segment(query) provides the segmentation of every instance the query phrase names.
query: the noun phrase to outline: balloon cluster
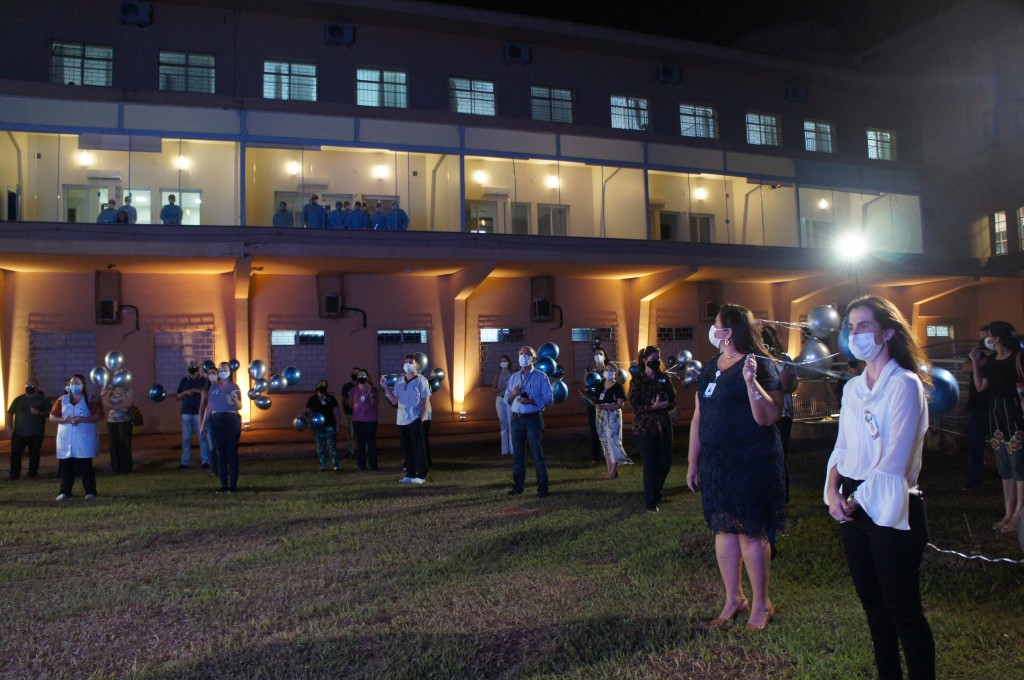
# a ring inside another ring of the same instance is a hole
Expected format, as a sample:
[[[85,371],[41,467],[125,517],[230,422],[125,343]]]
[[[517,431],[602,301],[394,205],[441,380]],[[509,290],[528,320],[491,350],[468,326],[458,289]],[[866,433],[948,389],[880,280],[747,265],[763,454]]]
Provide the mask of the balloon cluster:
[[[676,355],[670,355],[665,358],[665,363],[667,367],[666,372],[670,374],[681,374],[684,387],[689,387],[696,383],[703,368],[701,361],[693,359],[692,353],[688,350],[684,349],[679,351]],[[629,370],[639,372],[639,367],[632,366]]]
[[[103,366],[94,367],[90,372],[89,377],[92,383],[101,389],[108,386],[121,387],[128,387],[132,381],[132,374],[125,366],[125,357],[120,351],[114,350],[106,353]]]
[[[413,356],[417,368],[417,372],[427,378],[430,388],[432,394],[438,391],[446,377],[446,372],[440,367],[435,368],[427,375],[427,370],[429,366],[429,358],[425,352],[415,352]],[[386,387],[393,388],[399,378],[403,376],[399,374],[384,374]]]
[[[285,368],[281,374],[273,374],[267,377],[267,367],[265,362],[259,359],[254,359],[248,367],[248,373],[253,383],[247,394],[248,396],[259,409],[266,410],[272,406],[272,399],[266,394],[276,394],[282,392],[290,386],[298,383],[301,378],[301,372],[298,368],[291,366]],[[237,365],[238,361],[232,360],[231,366]]]
[[[564,367],[556,362],[561,351],[555,342],[545,342],[537,348],[537,357],[534,363],[534,367],[550,379],[553,403],[563,403],[568,397],[568,387],[562,379],[564,375]],[[599,344],[599,338],[595,341]]]
[[[836,309],[829,305],[823,305],[810,310],[805,328],[812,335],[805,342],[794,362],[798,376],[807,379],[816,378],[827,370],[831,363],[831,359],[836,355],[831,352],[824,341],[834,333],[840,331],[839,345],[843,345],[842,329],[846,327]]]

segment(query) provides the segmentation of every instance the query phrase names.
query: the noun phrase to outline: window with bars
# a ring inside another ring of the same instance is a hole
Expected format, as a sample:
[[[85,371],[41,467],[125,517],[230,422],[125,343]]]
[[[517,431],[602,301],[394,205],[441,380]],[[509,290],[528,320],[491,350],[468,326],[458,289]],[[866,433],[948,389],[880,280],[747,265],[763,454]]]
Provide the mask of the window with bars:
[[[186,92],[215,94],[215,56],[211,54],[204,54],[161,50],[159,54],[159,89],[163,91]]]
[[[86,376],[87,390],[91,393],[95,393],[96,389],[88,379],[89,372],[96,364],[96,353],[95,332],[29,332],[29,378],[35,380],[37,387],[51,400],[63,396],[66,379],[72,375],[79,374]]]
[[[748,112],[745,117],[746,123],[746,135],[747,143],[753,145],[780,146],[779,121],[777,115],[764,113]]]
[[[661,351],[662,363],[668,366],[668,357],[673,356],[677,357],[682,350],[693,352],[695,348],[693,336],[694,330],[692,326],[675,327],[659,326],[657,330],[657,340],[656,344]],[[703,358],[693,357],[701,360]]]
[[[808,120],[804,120],[804,132],[805,150],[813,152],[832,153],[832,126],[830,123]]]
[[[365,68],[358,68],[357,73],[357,104],[361,106],[397,108],[408,108],[407,76],[406,72],[389,70]]]
[[[288,367],[298,368],[302,378],[301,382],[287,386],[287,390],[295,392],[310,391],[317,381],[327,378],[325,330],[301,330],[282,329],[271,331],[269,373],[271,375],[283,374]]]
[[[895,133],[891,131],[878,129],[868,129],[866,133],[868,158],[876,160],[896,161],[896,140]]]
[[[380,376],[391,374],[401,374],[405,356],[422,352],[430,358],[430,331],[426,329],[392,330],[377,330],[378,358],[378,370]],[[427,374],[432,368],[428,366]]]
[[[993,231],[993,254],[996,255],[1006,254],[1008,252],[1007,221],[1005,212],[997,212],[992,215]]]
[[[610,99],[611,127],[615,129],[646,131],[649,126],[649,103],[646,98],[612,95]]]
[[[201,331],[159,331],[154,334],[154,373],[155,383],[163,386],[168,394],[175,394],[181,379],[186,378],[188,361],[195,360],[201,364],[208,360],[214,360],[214,334],[211,329]],[[201,373],[205,378],[205,370]]]
[[[928,338],[944,338],[948,339],[953,337],[952,328],[950,325],[928,325],[926,328],[926,334]]]
[[[495,95],[494,82],[464,78],[452,77],[449,79],[450,95],[450,105],[453,112],[475,115],[490,116],[496,116]]]
[[[575,102],[574,91],[570,89],[539,86],[531,86],[531,105],[532,119],[540,121],[566,123],[574,123],[574,106]]]
[[[480,386],[485,387],[493,385],[495,375],[500,368],[500,360],[501,356],[508,356],[510,363],[510,369],[514,371],[518,369],[518,350],[526,344],[526,331],[522,328],[508,328],[480,327],[479,333]]]
[[[690,104],[679,104],[680,130],[682,136],[686,137],[715,139],[718,135],[715,111],[712,107]]]
[[[266,60],[264,64],[263,77],[263,96],[267,99],[310,101],[317,101],[317,67],[316,63],[273,60]]]
[[[58,84],[107,87],[112,86],[114,48],[110,46],[97,45],[82,43],[53,42],[51,52],[51,82]]]

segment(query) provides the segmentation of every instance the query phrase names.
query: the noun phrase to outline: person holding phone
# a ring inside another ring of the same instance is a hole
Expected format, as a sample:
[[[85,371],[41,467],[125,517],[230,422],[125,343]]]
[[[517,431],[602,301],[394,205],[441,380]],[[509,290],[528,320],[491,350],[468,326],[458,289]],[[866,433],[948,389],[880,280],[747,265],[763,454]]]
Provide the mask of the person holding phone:
[[[660,349],[655,346],[647,346],[638,353],[637,373],[630,384],[629,403],[634,414],[633,427],[633,440],[642,457],[644,498],[646,512],[658,513],[662,492],[672,461],[673,429],[669,413],[676,408],[675,390],[668,375],[661,370]]]
[[[237,490],[239,467],[238,451],[241,429],[241,419],[239,413],[241,406],[241,391],[238,385],[232,381],[230,365],[226,362],[221,362],[218,367],[218,380],[211,385],[207,397],[204,424],[208,419],[219,458],[218,465],[221,483],[220,492],[233,493]]]

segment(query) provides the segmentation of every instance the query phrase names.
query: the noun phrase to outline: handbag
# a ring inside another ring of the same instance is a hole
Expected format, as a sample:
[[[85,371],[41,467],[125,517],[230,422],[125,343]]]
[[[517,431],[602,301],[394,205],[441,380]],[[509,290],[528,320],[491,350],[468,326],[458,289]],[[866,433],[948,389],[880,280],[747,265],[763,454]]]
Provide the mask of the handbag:
[[[144,417],[142,411],[134,404],[129,407],[130,420],[133,426],[138,427],[142,427],[144,424]]]

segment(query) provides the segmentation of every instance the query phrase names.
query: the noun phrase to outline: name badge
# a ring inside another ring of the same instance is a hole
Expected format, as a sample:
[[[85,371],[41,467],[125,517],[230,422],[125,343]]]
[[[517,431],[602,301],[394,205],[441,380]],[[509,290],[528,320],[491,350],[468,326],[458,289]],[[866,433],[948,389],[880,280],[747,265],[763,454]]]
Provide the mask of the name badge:
[[[713,382],[708,384],[703,396],[707,398],[711,397],[717,384]]]
[[[360,401],[365,402],[366,400],[366,399],[365,395],[364,395],[360,397]]]

